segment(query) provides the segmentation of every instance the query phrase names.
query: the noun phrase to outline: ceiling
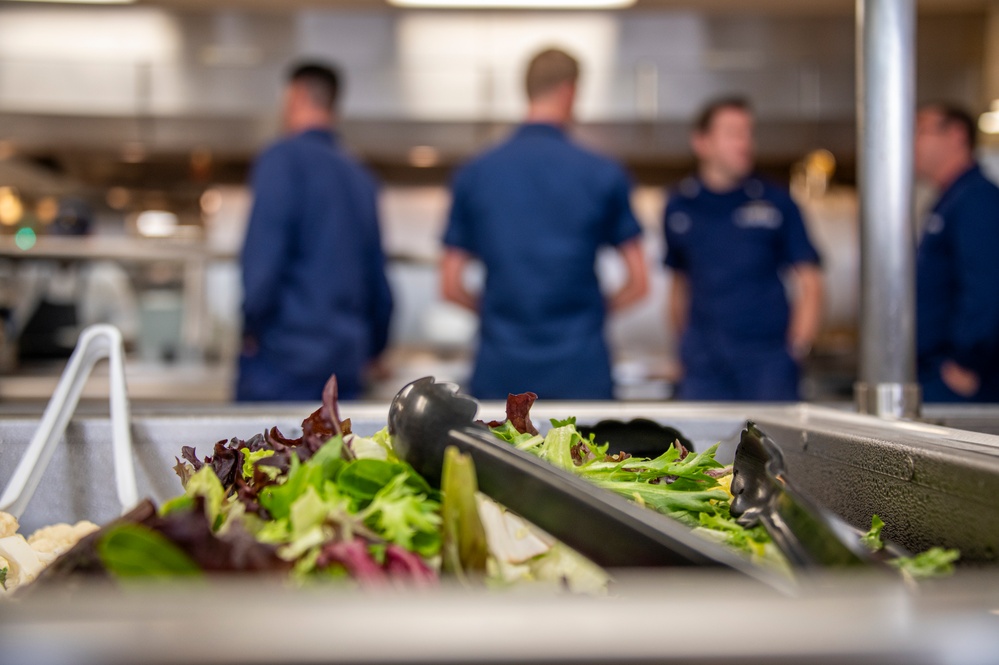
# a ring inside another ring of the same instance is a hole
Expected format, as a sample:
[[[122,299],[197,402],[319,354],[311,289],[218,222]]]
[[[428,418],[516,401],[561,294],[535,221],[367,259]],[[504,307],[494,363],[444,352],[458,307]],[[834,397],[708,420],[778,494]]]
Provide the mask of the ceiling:
[[[695,10],[701,12],[721,12],[741,14],[772,13],[794,15],[849,14],[855,12],[856,0],[754,0],[750,3],[745,0],[636,0],[635,5],[629,9],[617,11],[672,10]],[[267,11],[277,13],[284,13],[301,9],[362,9],[367,10],[382,8],[387,11],[419,11],[415,10],[401,10],[391,7],[386,0],[282,0],[278,2],[271,0],[136,0],[142,5],[200,10],[210,10],[222,8]],[[991,0],[918,0],[917,5],[920,12],[985,12]]]
[[[149,196],[168,196],[182,206],[195,207],[200,192],[213,183],[243,182],[254,153],[277,132],[274,109],[258,103],[239,112],[108,115],[81,113],[49,114],[0,110],[0,143],[9,136],[18,139],[18,158],[0,161],[0,184],[13,184],[28,192],[57,195],[83,189],[99,197],[111,186],[147,192]],[[372,117],[363,113],[348,117],[343,129],[347,144],[363,153],[365,160],[387,179],[398,182],[445,182],[450,168],[503,135],[509,127],[510,119],[423,119],[411,117]],[[852,0],[754,0],[749,10],[747,0],[638,0],[634,8],[623,12],[691,10],[716,14],[723,25],[716,36],[724,44],[741,39],[742,21],[762,14],[780,17],[774,25],[785,25],[788,18],[807,16],[818,33],[826,24],[838,27],[814,38],[797,35],[793,43],[777,44],[754,66],[765,71],[795,57],[809,40],[828,42],[821,55],[827,65],[852,58]],[[690,168],[685,115],[674,110],[650,120],[635,116],[625,119],[606,118],[582,124],[578,132],[590,144],[627,162],[640,181],[663,182]],[[809,116],[807,111],[764,113],[759,126],[762,164],[784,168],[807,151],[819,147],[831,149],[849,169],[856,140],[852,117],[852,63],[844,62],[845,80],[835,81],[836,72],[823,73],[824,84],[832,87],[835,112]],[[933,80],[946,83],[956,78],[951,69],[972,80],[967,64],[981,61],[980,49],[963,36],[969,24],[977,23],[989,4],[988,0],[920,0],[918,7],[939,29],[940,50],[951,54]],[[189,15],[185,27],[199,22],[197,14],[238,10],[259,14],[289,15],[307,9],[399,12],[380,0],[139,0],[138,4]],[[407,166],[407,152],[412,146],[433,146],[439,151],[439,163],[427,169]],[[139,142],[145,152],[136,160],[124,153],[121,146]],[[273,87],[270,71],[258,79],[259,87]],[[279,21],[262,20],[263,29],[289,22],[287,15]],[[943,13],[959,18],[948,26],[936,16]],[[767,35],[764,29],[762,45],[781,40],[779,35]],[[744,53],[738,47],[722,54],[731,59]],[[208,161],[193,158],[199,150],[209,154]],[[0,0],[0,7],[21,5]],[[682,98],[683,88],[669,94]],[[821,16],[836,17],[827,24]],[[739,63],[735,63],[734,75],[739,76]]]

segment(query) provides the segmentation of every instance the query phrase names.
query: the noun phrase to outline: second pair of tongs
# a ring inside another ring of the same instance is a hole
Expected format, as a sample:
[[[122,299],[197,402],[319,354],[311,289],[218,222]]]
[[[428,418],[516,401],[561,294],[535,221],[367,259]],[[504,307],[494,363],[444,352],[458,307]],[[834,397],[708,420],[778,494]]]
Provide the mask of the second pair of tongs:
[[[792,483],[788,476],[783,456],[777,444],[750,421],[743,432],[735,456],[731,489],[733,496],[730,511],[740,524],[748,528],[762,523],[777,547],[795,568],[840,568],[883,564],[882,559],[873,555],[860,541],[860,534],[846,522],[814,501]]]

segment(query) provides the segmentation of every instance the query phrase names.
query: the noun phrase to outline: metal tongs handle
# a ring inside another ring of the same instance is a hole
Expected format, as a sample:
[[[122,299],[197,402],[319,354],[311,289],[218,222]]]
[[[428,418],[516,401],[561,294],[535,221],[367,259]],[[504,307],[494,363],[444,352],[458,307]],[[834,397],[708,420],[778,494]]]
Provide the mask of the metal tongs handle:
[[[132,444],[130,428],[130,411],[125,382],[123,343],[121,333],[116,327],[104,323],[86,327],[82,333],[43,415],[39,426],[0,498],[0,510],[20,518],[33,495],[76,408],[84,386],[97,362],[105,358],[109,359],[110,398],[110,412],[113,454],[117,495],[123,511],[130,509],[139,501],[132,455]]]

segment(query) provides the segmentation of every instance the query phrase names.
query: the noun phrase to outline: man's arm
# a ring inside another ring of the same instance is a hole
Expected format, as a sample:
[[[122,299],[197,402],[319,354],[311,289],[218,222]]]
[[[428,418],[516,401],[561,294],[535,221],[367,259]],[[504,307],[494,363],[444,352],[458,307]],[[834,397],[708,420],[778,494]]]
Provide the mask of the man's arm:
[[[286,155],[271,150],[262,156],[255,167],[252,182],[254,201],[241,254],[243,293],[244,337],[257,335],[260,324],[268,318],[277,306],[281,282],[280,275],[287,260],[293,233],[293,220],[297,208],[292,167]]]
[[[370,255],[367,264],[370,271],[369,279],[372,286],[369,314],[372,330],[372,344],[369,360],[375,361],[385,350],[388,345],[391,318],[394,306],[394,299],[388,279],[385,253],[382,244],[381,227],[377,201],[377,188],[372,184],[368,202],[369,215],[367,221],[368,238]],[[384,372],[384,368],[376,368],[380,371]]]
[[[608,307],[610,311],[615,312],[634,304],[646,296],[649,289],[648,273],[644,254],[640,240],[636,238],[620,245],[616,248],[624,262],[626,273],[626,280],[624,285],[609,298]]]
[[[792,307],[788,335],[788,345],[792,356],[798,360],[807,356],[818,334],[821,321],[823,302],[823,284],[821,270],[816,264],[800,263],[793,266],[793,273],[797,288],[797,297]]]
[[[687,326],[690,307],[690,289],[688,277],[685,273],[677,270],[670,270],[670,284],[668,306],[667,311],[668,325],[675,339],[679,340]]]
[[[463,276],[465,268],[471,260],[471,256],[465,251],[452,247],[445,247],[443,256],[440,263],[441,292],[444,299],[477,313],[479,308],[478,298],[467,290],[464,285]]]
[[[999,280],[999,266],[994,253],[999,244],[999,220],[996,215],[999,197],[993,196],[986,200],[966,201],[960,208],[961,216],[954,219],[953,233],[957,272],[956,312],[951,321],[940,324],[949,326],[952,355],[941,367],[941,378],[955,393],[968,397],[978,392],[981,378],[977,370],[997,352],[997,336],[999,332],[999,297],[995,294]]]

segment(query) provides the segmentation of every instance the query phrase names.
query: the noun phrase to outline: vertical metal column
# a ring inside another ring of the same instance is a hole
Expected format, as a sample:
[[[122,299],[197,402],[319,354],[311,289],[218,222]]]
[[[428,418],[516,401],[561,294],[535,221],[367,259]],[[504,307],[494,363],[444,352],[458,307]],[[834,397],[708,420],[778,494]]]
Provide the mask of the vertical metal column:
[[[913,181],[915,0],[857,0],[857,97],[861,240],[861,328],[860,375],[854,391],[859,411],[892,418],[913,417],[919,414],[920,391],[915,376],[915,228],[913,222]]]

